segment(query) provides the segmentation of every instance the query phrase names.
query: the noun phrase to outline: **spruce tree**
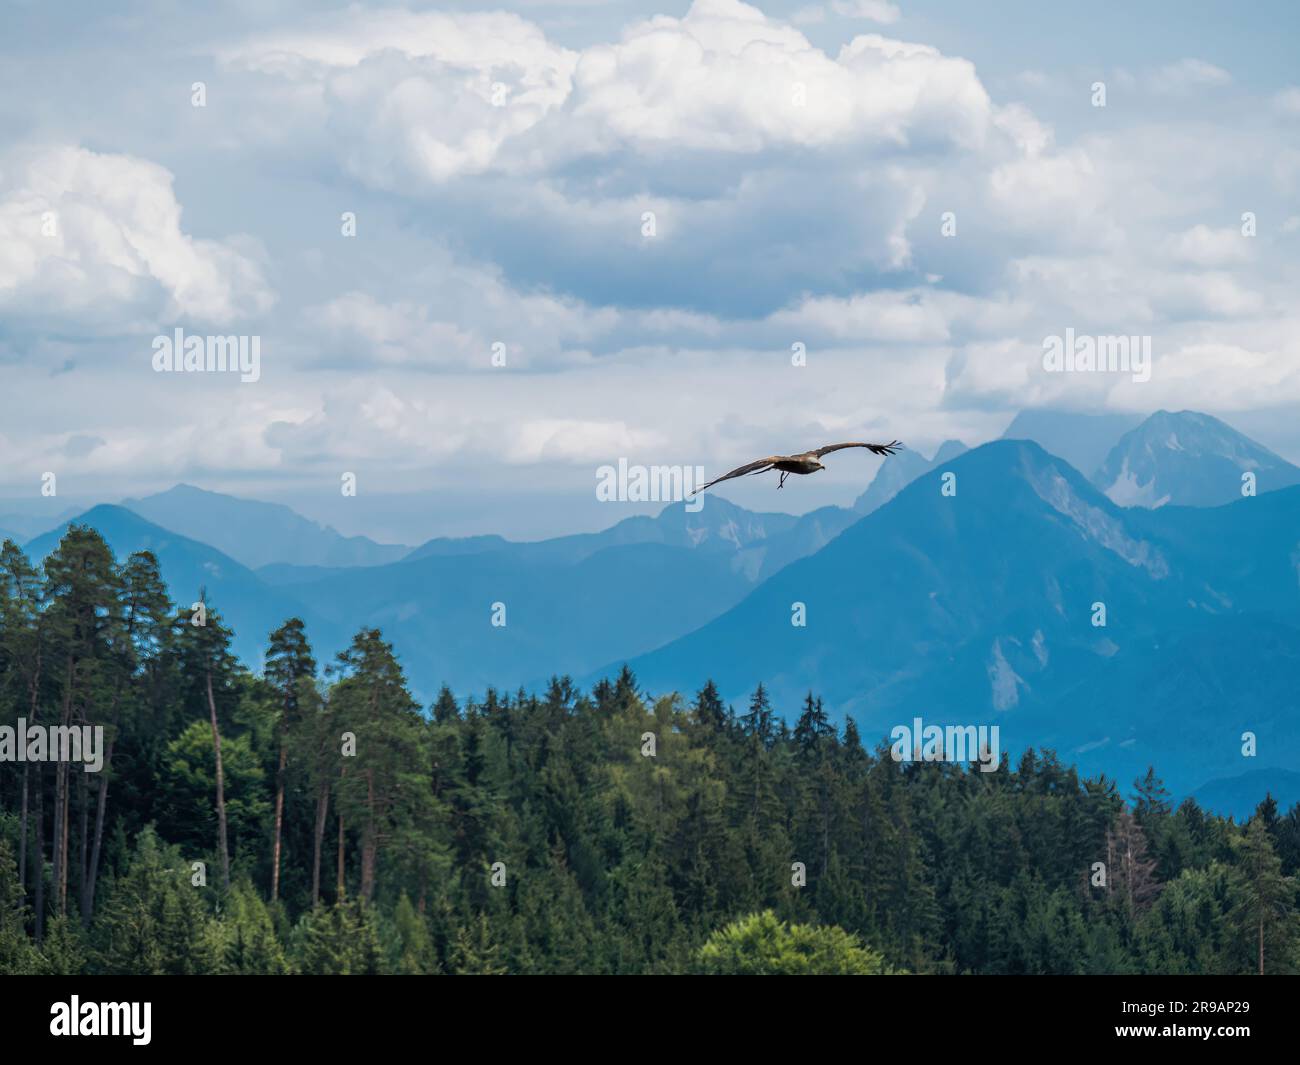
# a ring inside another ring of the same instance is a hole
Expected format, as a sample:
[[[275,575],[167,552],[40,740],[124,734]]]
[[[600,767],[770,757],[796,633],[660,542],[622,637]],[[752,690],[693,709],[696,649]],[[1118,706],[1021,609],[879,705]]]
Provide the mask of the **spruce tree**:
[[[278,754],[272,852],[271,903],[276,902],[279,896],[281,853],[286,776],[290,738],[301,732],[304,696],[310,702],[312,693],[303,689],[310,687],[316,672],[316,665],[302,620],[295,617],[289,619],[271,634],[265,667],[265,677],[275,690],[279,704],[276,732]]]

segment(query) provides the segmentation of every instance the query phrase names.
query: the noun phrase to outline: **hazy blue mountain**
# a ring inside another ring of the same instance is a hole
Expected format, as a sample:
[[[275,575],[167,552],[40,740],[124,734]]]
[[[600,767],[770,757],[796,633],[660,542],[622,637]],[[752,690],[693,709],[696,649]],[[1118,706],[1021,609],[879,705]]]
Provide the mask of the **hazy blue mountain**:
[[[425,557],[455,555],[476,554],[510,547],[511,542],[498,535],[493,534],[456,538],[441,537],[432,539],[411,550],[403,559],[409,561]]]
[[[1159,507],[1170,503],[1194,506],[1214,506],[1242,498],[1242,473],[1254,472],[1257,492],[1266,492],[1300,483],[1300,469],[1211,415],[1190,411],[1176,412],[1158,411],[1126,434],[1116,444],[1091,479],[1113,501],[1124,506]]]
[[[1177,795],[1206,783],[1300,765],[1300,586],[1296,578],[1300,485],[1214,507],[1127,508],[1116,505],[1068,463],[1029,441],[1003,440],[940,461],[867,516],[832,506],[805,515],[757,514],[713,495],[698,514],[673,504],[654,517],[631,517],[601,532],[521,544],[490,536],[430,541],[400,561],[363,568],[276,562],[255,573],[217,548],[159,526],[122,507],[97,506],[80,519],[98,528],[121,557],[146,546],[158,554],[175,599],[192,603],[202,585],[236,631],[236,652],[257,669],[268,633],[293,613],[305,618],[320,659],[326,662],[361,625],[377,625],[393,641],[419,697],[428,701],[443,682],[462,694],[569,673],[588,683],[628,660],[648,690],[693,692],[710,676],[738,707],[761,679],[788,716],[810,688],[840,717],[852,713],[870,743],[918,715],[929,723],[1000,724],[1004,752],[1048,745],[1087,771],[1104,771],[1127,784],[1154,763]],[[36,560],[52,549],[63,528],[28,543]],[[1257,736],[1257,764],[1241,757],[1241,734]],[[957,474],[957,496],[940,494],[940,473]],[[1300,799],[1283,776],[1275,793],[1281,803]],[[790,625],[795,603],[805,605],[807,626]],[[494,603],[505,604],[506,626],[492,626]],[[1106,627],[1092,624],[1097,602],[1106,605]]]
[[[1098,469],[1119,439],[1142,422],[1143,416],[1139,414],[1107,413],[1094,414],[1044,409],[1020,411],[1002,435],[1003,440],[1031,440],[1050,453],[1064,459],[1077,470],[1089,477]]]
[[[787,514],[760,514],[739,506],[718,495],[705,495],[702,508],[695,512],[687,511],[685,503],[668,504],[657,516],[637,515],[626,518],[603,531],[528,542],[507,541],[498,536],[483,536],[460,539],[436,538],[414,549],[406,558],[412,560],[433,555],[474,554],[490,551],[507,551],[518,557],[532,560],[576,562],[607,547],[641,543],[656,543],[692,549],[731,552],[790,529],[799,519]]]
[[[36,536],[49,530],[81,513],[86,507],[52,507],[35,504],[32,510],[9,510],[0,514],[0,528],[9,532],[0,533],[0,542],[5,536],[20,544]],[[14,500],[6,500],[10,504],[14,504]]]
[[[937,466],[949,462],[963,454],[969,449],[965,444],[958,440],[947,440],[940,446],[932,460],[932,465]]]
[[[1242,822],[1249,819],[1264,796],[1272,794],[1280,807],[1285,811],[1284,795],[1300,795],[1300,772],[1285,769],[1252,770],[1234,777],[1212,780],[1196,789],[1193,796],[1202,808],[1226,816],[1231,816]]]
[[[847,508],[830,506],[817,509],[799,517],[787,528],[775,532],[768,538],[753,541],[736,552],[735,565],[754,582],[765,580],[792,562],[816,552],[861,518],[859,514]]]
[[[1189,790],[1205,780],[1242,771],[1240,734],[1248,729],[1260,737],[1260,766],[1300,765],[1300,594],[1295,577],[1294,530],[1300,526],[1300,488],[1210,511],[1176,507],[1150,513],[1119,508],[1067,464],[1030,442],[1001,441],[979,447],[945,466],[957,474],[958,496],[942,497],[938,470],[924,475],[814,555],[791,564],[708,625],[629,663],[647,690],[692,692],[711,676],[727,699],[740,705],[760,679],[771,690],[776,707],[789,715],[810,688],[840,715],[853,714],[866,738],[877,739],[917,715],[932,723],[1000,724],[1004,751],[1050,744],[1067,760],[1126,778],[1154,762],[1174,787]],[[794,603],[806,605],[807,627],[791,626]],[[1092,603],[1106,604],[1107,625],[1094,628]]]
[[[890,500],[904,487],[918,477],[939,465],[949,462],[968,449],[960,441],[948,440],[941,445],[932,459],[927,459],[918,451],[905,449],[882,464],[867,489],[857,498],[852,509],[860,516],[868,514]]]
[[[606,548],[639,544],[660,544],[708,554],[726,559],[724,563],[752,583],[765,578],[795,559],[813,553],[859,517],[845,508],[827,507],[800,517],[779,513],[756,513],[715,494],[705,494],[701,509],[691,512],[683,502],[666,505],[656,516],[638,515],[629,517],[602,531],[531,542],[511,542],[495,536],[432,540],[412,551],[405,560],[413,561],[424,557],[502,552],[519,561],[540,564],[575,564]]]
[[[329,527],[310,520],[282,505],[242,499],[182,484],[146,498],[125,500],[120,504],[154,523],[206,543],[219,545],[224,553],[253,569],[273,563],[338,567],[375,565],[397,560],[410,552],[409,546],[381,544],[363,536],[346,537]]]
[[[101,505],[74,519],[97,528],[121,558],[144,547],[156,552],[174,598],[189,604],[203,585],[236,633],[236,653],[256,669],[269,632],[291,614],[304,617],[321,661],[328,660],[361,625],[378,625],[394,641],[418,693],[427,699],[445,682],[462,694],[505,680],[520,682],[560,673],[585,674],[615,656],[646,651],[698,627],[740,599],[762,576],[799,554],[814,552],[856,515],[837,508],[799,518],[780,514],[758,515],[715,496],[696,514],[672,505],[655,518],[631,518],[602,533],[531,543],[511,543],[495,537],[436,541],[400,562],[366,567],[340,567],[271,563],[254,572],[218,549],[154,524],[125,507]],[[66,530],[67,524],[28,543],[35,560],[43,559]],[[491,606],[506,603],[506,627],[491,626]]]
[[[289,616],[303,616],[321,662],[329,660],[362,625],[378,625],[394,643],[418,695],[429,700],[444,682],[462,694],[513,679],[516,683],[557,673],[584,674],[618,654],[648,650],[702,624],[753,587],[728,552],[649,542],[605,546],[574,560],[572,551],[552,551],[549,556],[493,550],[473,555],[446,554],[372,567],[324,568],[273,565],[264,569],[265,579],[215,548],[155,525],[125,507],[101,504],[73,520],[96,528],[121,559],[142,548],[156,553],[173,599],[188,606],[203,588],[235,633],[235,651],[251,668],[260,668],[268,634]],[[34,562],[43,560],[66,531],[67,523],[25,545]],[[506,626],[491,626],[493,603],[506,605]]]
[[[1297,512],[1300,507],[1300,487],[1293,487],[1251,498],[1240,498],[1226,506],[1210,508],[1195,507],[1129,508],[1125,513],[1125,524],[1137,535],[1158,539],[1173,559],[1191,598],[1205,609],[1238,614],[1257,613],[1284,619],[1293,618],[1300,600],[1300,556],[1297,552]]]
[[[303,612],[302,604],[282,590],[269,586],[243,565],[213,547],[155,525],[124,507],[102,504],[73,519],[77,524],[90,525],[102,535],[120,560],[141,549],[155,553],[171,595],[178,605],[188,607],[199,598],[200,590],[206,588],[209,600],[235,632],[234,647],[240,658],[252,668],[259,668],[269,633],[289,617]],[[66,532],[69,522],[28,542],[24,548],[33,562],[42,562]],[[337,640],[337,634],[330,628],[312,632],[313,639]]]
[[[581,675],[633,647],[638,654],[699,626],[742,597],[752,584],[719,554],[660,543],[633,543],[602,548],[574,562],[562,556],[541,559],[503,550],[456,556],[430,556],[378,567],[336,571],[325,579],[292,585],[293,594],[302,600],[309,618],[322,619],[334,628],[376,625],[391,639],[418,694],[427,701],[444,682],[460,693],[483,690],[488,684],[519,683],[565,673]],[[505,626],[492,625],[495,603],[505,604]]]
[[[259,578],[269,585],[279,587],[324,579],[350,567],[300,566],[287,563],[273,563],[259,567],[254,571]]]

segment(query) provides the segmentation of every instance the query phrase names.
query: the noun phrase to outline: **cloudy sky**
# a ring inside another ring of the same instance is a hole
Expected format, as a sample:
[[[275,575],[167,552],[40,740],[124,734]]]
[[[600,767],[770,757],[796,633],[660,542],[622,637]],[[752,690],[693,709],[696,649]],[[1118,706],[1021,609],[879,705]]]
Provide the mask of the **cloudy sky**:
[[[928,454],[944,439],[991,440],[1024,407],[1135,411],[1193,408],[1213,413],[1300,462],[1300,73],[1295,62],[1300,16],[1294,3],[1087,3],[840,0],[809,2],[526,0],[391,7],[284,0],[225,0],[177,16],[170,2],[57,4],[8,0],[0,69],[0,511],[41,506],[41,474],[56,472],[60,504],[139,495],[180,482],[290,504],[343,530],[414,543],[433,535],[493,532],[525,539],[611,525],[628,511],[595,501],[596,467],[609,462],[702,464],[711,475],[756,456],[841,439],[899,437]],[[1044,373],[1043,338],[1065,332],[1151,336],[1152,376]],[[180,327],[190,334],[259,336],[262,376],[155,373],[152,339]],[[854,499],[880,461],[856,452],[774,497],[770,482],[740,484],[726,494],[749,507],[798,511]],[[340,496],[342,473],[356,473],[358,496]]]

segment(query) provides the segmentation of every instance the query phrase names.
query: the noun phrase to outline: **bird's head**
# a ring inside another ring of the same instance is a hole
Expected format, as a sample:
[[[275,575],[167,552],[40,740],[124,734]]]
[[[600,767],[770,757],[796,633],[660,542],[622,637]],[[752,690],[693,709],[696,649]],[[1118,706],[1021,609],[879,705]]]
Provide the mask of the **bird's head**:
[[[814,461],[814,471],[823,470],[825,469],[825,465],[818,461]]]

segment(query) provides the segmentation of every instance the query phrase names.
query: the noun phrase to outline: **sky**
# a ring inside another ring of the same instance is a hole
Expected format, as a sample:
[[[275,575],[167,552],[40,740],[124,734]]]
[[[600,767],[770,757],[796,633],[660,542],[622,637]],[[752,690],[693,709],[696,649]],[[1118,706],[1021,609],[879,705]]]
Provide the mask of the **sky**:
[[[598,467],[609,463],[701,465],[710,477],[756,457],[847,439],[899,439],[928,454],[950,437],[972,445],[997,437],[1020,409],[1047,406],[1079,411],[1206,410],[1300,463],[1300,10],[1293,3],[971,3],[928,0],[740,3],[736,0],[413,4],[406,7],[271,0],[208,3],[179,15],[169,2],[59,4],[8,0],[0,52],[0,514],[142,495],[180,483],[288,504],[345,532],[401,542],[490,531],[525,540],[611,525],[639,506],[597,500]],[[854,500],[882,460],[852,451],[775,495],[768,478],[726,486],[725,495],[752,509],[798,512]],[[1151,375],[1045,371],[1044,342],[1069,330],[1085,335],[1151,337]],[[154,338],[184,334],[258,338],[259,375],[157,372]],[[58,497],[40,496],[52,471]]]

